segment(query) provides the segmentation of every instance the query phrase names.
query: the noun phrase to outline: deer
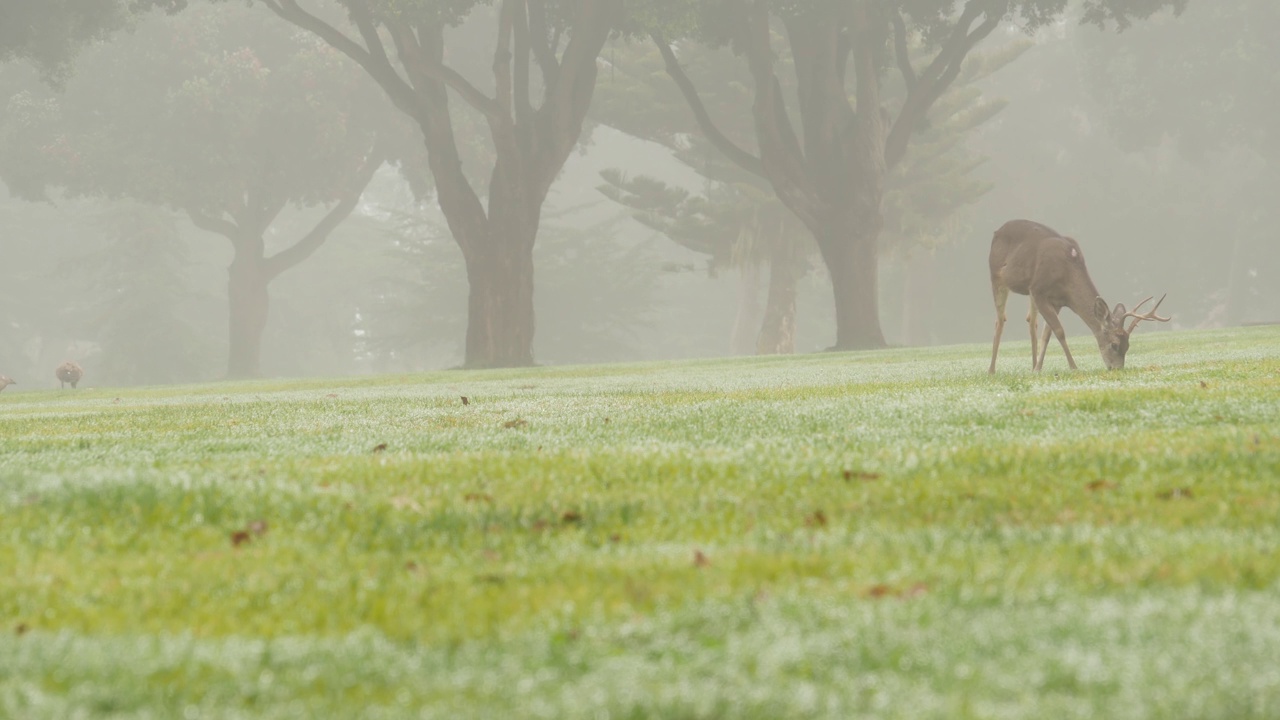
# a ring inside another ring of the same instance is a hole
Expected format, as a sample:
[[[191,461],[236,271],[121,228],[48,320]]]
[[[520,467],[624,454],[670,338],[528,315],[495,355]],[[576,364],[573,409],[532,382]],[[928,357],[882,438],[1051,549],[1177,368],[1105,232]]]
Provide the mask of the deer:
[[[4,391],[3,390],[10,385],[18,384],[13,379],[0,373],[0,391]]]
[[[73,361],[66,361],[57,367],[55,371],[55,376],[60,382],[60,388],[65,389],[65,384],[69,382],[74,390],[78,383],[83,376],[84,372],[81,366],[77,363]]]
[[[994,374],[1001,337],[1006,321],[1005,307],[1010,292],[1030,296],[1030,305],[1027,318],[1030,330],[1033,371],[1041,372],[1051,333],[1056,336],[1064,352],[1071,370],[1077,370],[1058,313],[1067,306],[1083,320],[1095,336],[1105,366],[1110,370],[1123,369],[1131,334],[1142,321],[1169,322],[1170,318],[1155,314],[1165,295],[1146,314],[1138,311],[1153,298],[1148,297],[1129,311],[1122,303],[1110,308],[1100,295],[1088,273],[1083,254],[1077,241],[1039,223],[1027,220],[1012,220],[1000,227],[993,236],[989,259],[992,290],[997,314],[989,374]],[[1038,315],[1043,315],[1046,325],[1042,341],[1038,343]],[[1135,318],[1126,329],[1125,320]]]

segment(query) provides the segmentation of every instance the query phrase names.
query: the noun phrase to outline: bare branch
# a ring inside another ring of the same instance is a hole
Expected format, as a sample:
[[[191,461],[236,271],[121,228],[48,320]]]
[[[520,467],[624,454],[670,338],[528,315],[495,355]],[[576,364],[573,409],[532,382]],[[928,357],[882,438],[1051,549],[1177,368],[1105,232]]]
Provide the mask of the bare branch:
[[[920,75],[915,86],[909,93],[901,111],[888,136],[885,150],[886,164],[892,168],[905,154],[910,137],[935,102],[960,73],[965,58],[975,45],[996,29],[1000,20],[1000,15],[988,11],[975,0],[970,0],[947,42],[924,73]],[[984,21],[970,33],[970,29],[977,18],[985,15]]]
[[[527,10],[533,53],[542,72],[544,84],[548,86],[557,81],[560,66],[556,57],[559,41],[558,32],[553,38],[548,39],[549,31],[546,18],[545,0],[527,0]]]
[[[696,88],[683,69],[669,44],[657,33],[650,35],[664,58],[667,73],[678,86],[694,114],[700,128],[712,144],[738,166],[760,177],[765,177],[764,167],[760,158],[741,148],[726,136],[710,116]]]
[[[478,111],[490,118],[501,118],[503,109],[496,100],[487,96],[463,77],[460,73],[441,62],[426,56],[410,28],[398,25],[387,27],[401,59],[402,63],[411,74],[417,73],[426,78],[442,83],[459,94],[462,99]]]
[[[917,83],[917,76],[911,64],[908,50],[906,25],[901,13],[895,10],[891,15],[894,32],[895,53],[899,69],[903,77],[908,92],[913,91]]]
[[[373,176],[386,160],[386,153],[383,147],[383,142],[379,140],[375,144],[354,176],[351,185],[332,209],[317,223],[315,227],[295,244],[265,260],[265,274],[270,279],[297,265],[312,255],[325,241],[336,227],[347,218],[354,209]]]
[[[240,229],[233,222],[220,218],[214,217],[187,207],[186,213],[192,222],[197,228],[222,236],[235,243],[240,235]]]
[[[385,91],[396,106],[412,116],[417,116],[420,109],[419,102],[412,89],[391,65],[364,6],[359,3],[351,4],[353,16],[369,48],[362,47],[338,29],[302,9],[295,0],[261,0],[269,9],[283,19],[318,36],[327,43],[361,65]]]

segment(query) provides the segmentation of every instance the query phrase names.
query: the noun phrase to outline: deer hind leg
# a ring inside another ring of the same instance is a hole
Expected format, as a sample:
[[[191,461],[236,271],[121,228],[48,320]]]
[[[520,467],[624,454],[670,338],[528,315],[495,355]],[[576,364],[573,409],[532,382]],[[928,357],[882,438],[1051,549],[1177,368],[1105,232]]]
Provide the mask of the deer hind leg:
[[[1005,308],[1007,303],[1009,291],[1007,287],[995,287],[993,284],[993,292],[996,311],[997,316],[996,321],[993,343],[991,363],[989,369],[989,374],[995,374],[997,356],[1002,333],[1006,320]]]
[[[1071,370],[1076,370],[1077,368],[1066,341],[1064,329],[1058,317],[1057,310],[1044,301],[1037,301],[1041,313],[1044,317],[1047,325],[1046,333],[1051,330],[1058,340],[1063,349]],[[1042,370],[1044,358],[1047,351],[1048,340],[1046,335],[1044,346],[1041,350],[1040,359],[1037,365],[1037,370]]]

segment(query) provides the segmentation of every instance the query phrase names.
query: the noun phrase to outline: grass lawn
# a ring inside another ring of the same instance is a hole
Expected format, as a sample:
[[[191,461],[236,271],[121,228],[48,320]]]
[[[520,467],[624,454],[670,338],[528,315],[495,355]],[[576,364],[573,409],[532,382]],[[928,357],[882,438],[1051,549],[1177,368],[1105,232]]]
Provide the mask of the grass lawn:
[[[748,359],[111,390],[5,392],[0,400],[0,712],[2,718],[808,718],[1280,718],[1280,328],[1138,335],[1124,372],[1107,373],[1087,337],[1075,342],[1083,371],[1071,373],[1055,345],[1043,375],[1032,375],[1027,344],[1005,343],[999,375],[987,377],[988,346]]]

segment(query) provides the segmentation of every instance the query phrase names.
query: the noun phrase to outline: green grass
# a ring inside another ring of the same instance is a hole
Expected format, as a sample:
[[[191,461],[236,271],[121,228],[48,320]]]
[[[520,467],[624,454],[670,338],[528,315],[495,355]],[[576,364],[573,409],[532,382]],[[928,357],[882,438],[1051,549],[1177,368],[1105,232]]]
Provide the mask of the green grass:
[[[1280,711],[1280,330],[1261,329],[1140,335],[1124,372],[1106,373],[1091,348],[1077,373],[1066,372],[1060,355],[1041,376],[1030,373],[1024,347],[1009,342],[993,379],[984,346],[718,361],[108,390],[5,392],[0,406],[0,717],[857,718],[1274,718]]]

